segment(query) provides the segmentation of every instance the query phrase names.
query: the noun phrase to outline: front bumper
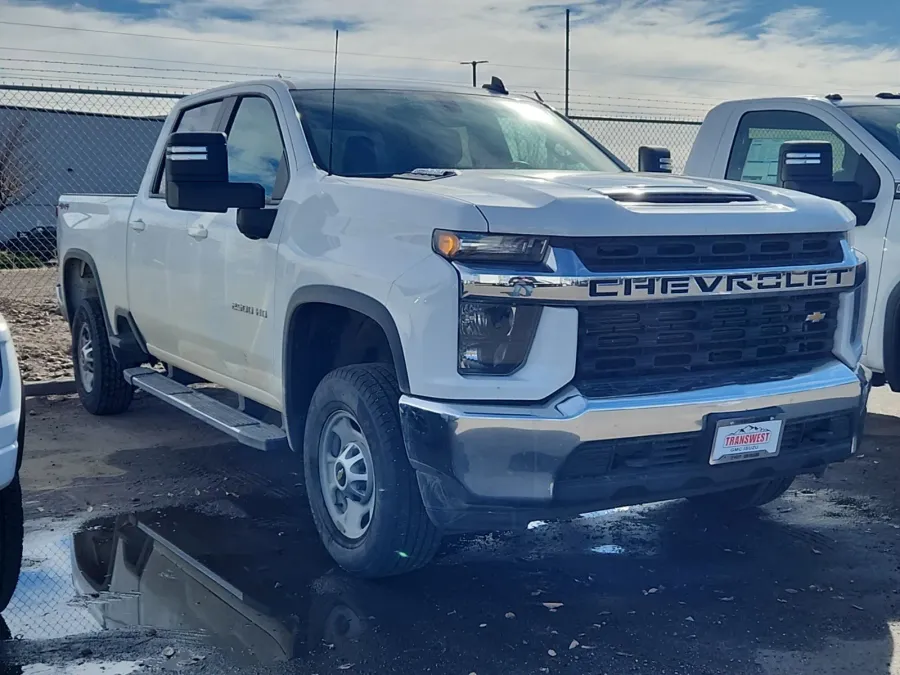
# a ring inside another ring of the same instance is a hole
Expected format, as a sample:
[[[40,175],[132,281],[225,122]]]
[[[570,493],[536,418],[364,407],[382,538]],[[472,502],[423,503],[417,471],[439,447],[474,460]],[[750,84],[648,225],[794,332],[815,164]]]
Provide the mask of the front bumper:
[[[531,520],[570,516],[587,511],[709,493],[776,477],[821,471],[828,464],[846,459],[855,451],[864,416],[869,387],[861,370],[856,372],[836,361],[787,380],[747,385],[732,385],[687,392],[612,399],[587,399],[571,387],[544,404],[522,406],[438,402],[404,396],[399,403],[408,456],[418,475],[419,486],[427,512],[437,526],[454,533],[522,527]],[[708,461],[713,422],[723,416],[745,417],[756,411],[783,415],[786,430],[778,457],[711,466]]]

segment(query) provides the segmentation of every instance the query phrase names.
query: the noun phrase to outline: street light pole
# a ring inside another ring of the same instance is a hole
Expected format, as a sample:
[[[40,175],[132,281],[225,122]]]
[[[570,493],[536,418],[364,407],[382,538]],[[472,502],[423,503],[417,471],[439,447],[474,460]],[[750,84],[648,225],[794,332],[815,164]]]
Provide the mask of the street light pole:
[[[477,88],[477,66],[480,64],[485,64],[489,62],[486,60],[473,60],[471,61],[463,61],[459,63],[462,65],[470,65],[472,68],[472,86]]]
[[[569,89],[570,67],[569,60],[570,56],[570,9],[566,9],[565,29],[566,33],[565,38],[565,97],[564,112],[567,117],[569,113]]]

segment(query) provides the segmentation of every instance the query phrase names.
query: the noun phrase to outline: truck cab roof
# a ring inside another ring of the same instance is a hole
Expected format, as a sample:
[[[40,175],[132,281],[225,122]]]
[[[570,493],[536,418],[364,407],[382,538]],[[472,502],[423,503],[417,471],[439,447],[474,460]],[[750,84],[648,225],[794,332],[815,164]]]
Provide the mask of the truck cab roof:
[[[749,98],[733,100],[719,104],[715,107],[743,107],[751,104],[756,107],[762,106],[769,107],[788,101],[802,101],[813,102],[838,107],[848,107],[868,105],[900,106],[900,93],[885,92],[871,95],[852,95],[846,96],[839,93],[835,93],[820,95],[809,95]]]
[[[446,93],[453,93],[482,96],[508,96],[512,98],[530,98],[530,97],[512,94],[503,94],[491,89],[442,83],[385,78],[365,78],[343,77],[339,75],[335,84],[331,77],[320,76],[296,78],[265,78],[236,82],[205,90],[196,94],[184,97],[180,103],[182,107],[197,99],[207,99],[214,96],[255,87],[266,86],[291,90],[316,90],[331,89],[334,85],[337,90],[347,90],[351,89],[428,91]]]

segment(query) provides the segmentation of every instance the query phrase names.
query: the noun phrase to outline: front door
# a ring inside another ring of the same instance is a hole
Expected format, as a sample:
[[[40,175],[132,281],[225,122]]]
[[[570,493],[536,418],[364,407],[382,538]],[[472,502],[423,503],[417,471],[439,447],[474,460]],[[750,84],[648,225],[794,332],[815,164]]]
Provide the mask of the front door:
[[[278,217],[268,239],[250,239],[237,230],[236,209],[224,214],[205,214],[190,218],[188,229],[203,234],[199,276],[205,286],[203,313],[208,342],[204,365],[223,376],[223,382],[236,391],[267,405],[277,406],[281,396],[281,378],[275,371],[275,356],[280,344],[279,322],[273,314],[277,249],[281,223]],[[229,177],[232,182],[252,182],[264,185],[268,209],[277,210],[288,183],[289,169],[282,133],[283,124],[270,100],[262,94],[252,94],[239,99],[225,128],[228,138]]]
[[[858,137],[830,112],[816,109],[815,114],[804,110],[765,110],[746,111],[738,124],[726,172],[726,179],[775,185],[780,144],[789,141],[825,141],[833,146],[833,181],[856,183],[861,187],[868,211],[850,234],[851,244],[868,257],[870,283],[867,299],[866,314],[872,317],[884,251],[884,241],[893,204],[894,181],[888,168]],[[868,335],[863,335],[863,343],[868,345]],[[867,322],[869,330],[874,324]]]

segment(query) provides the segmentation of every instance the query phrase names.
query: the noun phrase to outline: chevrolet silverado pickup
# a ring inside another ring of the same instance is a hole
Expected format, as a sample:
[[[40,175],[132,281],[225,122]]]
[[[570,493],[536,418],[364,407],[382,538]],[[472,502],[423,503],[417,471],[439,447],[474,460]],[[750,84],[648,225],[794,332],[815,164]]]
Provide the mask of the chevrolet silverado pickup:
[[[789,187],[844,203],[856,215],[856,227],[850,232],[850,243],[868,259],[871,278],[865,314],[862,363],[873,372],[872,384],[888,384],[896,391],[900,391],[900,249],[894,246],[894,239],[900,239],[900,209],[893,208],[900,193],[900,94],[886,92],[873,95],[843,96],[839,94],[730,101],[717,106],[707,116],[700,129],[684,170],[685,175],[730,179],[774,186],[786,185],[779,171],[779,156],[784,144],[810,143],[823,145],[831,160],[823,164],[824,175],[795,182]]]
[[[306,497],[325,548],[343,568],[365,577],[395,575],[427,564],[445,533],[499,530],[621,505],[688,497],[702,510],[761,506],[782,494],[798,474],[819,472],[854,453],[869,388],[859,366],[866,261],[847,241],[854,214],[832,201],[770,187],[629,172],[625,165],[551,107],[508,92],[497,79],[479,90],[345,82],[337,86],[277,79],[226,86],[181,99],[166,121],[136,196],[64,195],[58,204],[59,296],[72,330],[76,383],[82,403],[94,415],[122,413],[140,388],[258,450],[292,449],[304,467]],[[212,383],[237,395],[228,405],[196,383]]]

